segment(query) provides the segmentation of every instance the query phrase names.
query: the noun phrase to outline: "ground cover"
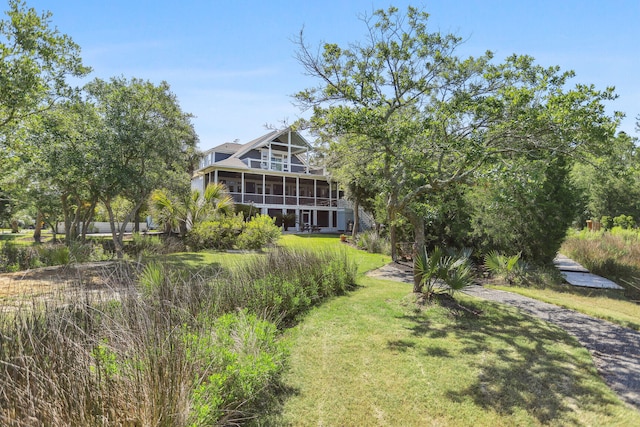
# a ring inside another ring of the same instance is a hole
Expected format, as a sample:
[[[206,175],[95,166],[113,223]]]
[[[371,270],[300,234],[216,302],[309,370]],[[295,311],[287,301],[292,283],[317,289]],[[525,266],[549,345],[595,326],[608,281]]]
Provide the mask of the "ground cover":
[[[289,394],[279,419],[271,421],[283,425],[615,425],[636,425],[640,420],[640,414],[622,403],[599,377],[588,352],[573,339],[556,327],[497,304],[461,296],[461,302],[482,313],[477,317],[467,311],[439,305],[417,311],[410,297],[411,285],[364,277],[362,288],[347,296],[334,299],[312,311],[299,325],[286,334],[291,347],[290,366],[285,379]]]
[[[338,236],[284,235],[278,243],[290,249],[305,248],[327,252],[345,251],[357,263],[359,289],[345,296],[332,298],[303,317],[281,340],[289,349],[289,360],[280,395],[282,407],[268,410],[256,423],[266,425],[619,425],[636,425],[640,423],[640,414],[621,403],[601,380],[587,351],[559,329],[499,305],[466,297],[459,297],[471,310],[481,312],[478,318],[467,311],[444,305],[418,310],[410,297],[411,285],[370,278],[362,273],[389,263],[389,257],[357,250],[341,242]],[[261,257],[261,254],[202,252],[174,254],[157,259],[170,266],[186,267],[204,272]]]
[[[327,299],[354,289],[356,270],[344,255],[346,248],[336,251],[307,251],[274,248],[263,254],[226,254],[218,258],[213,254],[178,254],[173,258],[155,259],[145,265],[134,262],[118,263],[123,273],[118,295],[81,293],[71,296],[62,304],[36,304],[0,317],[0,407],[0,425],[24,425],[25,420],[49,422],[53,425],[232,425],[248,422],[257,414],[269,413],[273,390],[286,359],[286,352],[279,337],[281,328],[296,322],[305,311]],[[243,259],[240,270],[229,268],[230,262]],[[190,274],[197,268],[200,274]]]

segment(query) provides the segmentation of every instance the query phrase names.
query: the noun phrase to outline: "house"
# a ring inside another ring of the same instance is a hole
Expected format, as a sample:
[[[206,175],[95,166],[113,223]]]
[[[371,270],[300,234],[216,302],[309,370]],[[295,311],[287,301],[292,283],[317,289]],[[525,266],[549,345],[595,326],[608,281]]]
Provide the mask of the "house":
[[[202,192],[209,183],[224,183],[236,203],[254,206],[261,213],[274,217],[286,214],[296,214],[296,231],[311,230],[334,232],[347,230],[349,221],[353,222],[353,212],[336,183],[331,181],[326,175],[323,169],[311,166],[310,159],[312,148],[300,133],[289,128],[282,130],[275,130],[246,144],[224,143],[205,152],[199,167],[192,180],[192,187]]]

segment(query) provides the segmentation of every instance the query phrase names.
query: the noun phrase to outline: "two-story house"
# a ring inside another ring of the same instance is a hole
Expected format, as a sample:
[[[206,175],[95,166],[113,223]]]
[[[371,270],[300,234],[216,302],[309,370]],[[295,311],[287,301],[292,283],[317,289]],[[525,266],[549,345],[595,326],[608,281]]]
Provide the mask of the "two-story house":
[[[309,162],[312,149],[311,145],[297,132],[289,128],[271,132],[246,144],[224,143],[205,152],[199,168],[192,179],[192,187],[201,191],[210,183],[224,183],[236,203],[255,206],[262,214],[273,216],[295,213],[296,218],[296,230],[343,231],[349,227],[349,221],[353,221],[353,212],[342,197],[343,193],[336,183],[330,181],[322,169],[312,167]]]

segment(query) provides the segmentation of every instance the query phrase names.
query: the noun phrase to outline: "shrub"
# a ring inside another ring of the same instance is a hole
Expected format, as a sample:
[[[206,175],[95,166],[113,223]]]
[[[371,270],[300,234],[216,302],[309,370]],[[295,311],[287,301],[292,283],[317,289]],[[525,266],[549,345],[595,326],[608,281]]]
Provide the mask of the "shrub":
[[[367,231],[357,234],[356,241],[356,246],[360,249],[366,250],[371,253],[378,253],[388,255],[390,254],[390,242],[388,238],[380,236],[375,230],[367,230]]]
[[[214,299],[220,312],[228,312],[241,308],[248,308],[250,312],[260,314],[272,320],[292,321],[301,313],[329,297],[342,294],[355,286],[356,267],[348,258],[346,253],[311,252],[278,248],[268,252],[266,256],[253,259],[235,270],[231,278],[220,277],[213,287],[216,293]]]
[[[139,233],[133,233],[131,241],[125,243],[124,249],[127,254],[134,257],[146,257],[165,253],[165,246],[159,237],[157,236],[144,235]]]
[[[238,236],[241,232],[243,228],[243,220],[241,214],[235,215],[222,215],[211,221],[205,221],[197,224],[187,233],[186,240],[187,245],[193,250],[196,251],[207,249],[231,249],[234,245]]]
[[[57,244],[53,245],[43,245],[38,247],[39,256],[42,263],[47,266],[61,265],[65,265],[69,263],[69,249],[66,245],[62,244]]]
[[[613,218],[613,224],[615,227],[619,227],[623,229],[631,229],[635,227],[635,222],[632,216],[624,215],[624,214]]]
[[[470,258],[471,252],[466,250],[460,251],[452,251],[447,254],[441,247],[437,246],[429,253],[425,247],[419,253],[415,261],[415,272],[420,278],[420,287],[425,289],[426,297],[431,297],[435,292],[436,285],[440,283],[446,286],[442,287],[452,295],[456,291],[460,290],[472,283],[472,271]]]
[[[247,223],[238,238],[236,244],[238,248],[255,250],[263,248],[276,242],[281,233],[280,228],[275,225],[275,220],[267,215],[262,215],[258,214]]]
[[[242,312],[224,315],[214,321],[211,332],[207,334],[188,334],[185,338],[190,349],[188,358],[198,363],[206,361],[208,365],[206,370],[197,380],[191,394],[192,407],[189,423],[193,425],[234,425],[238,421],[257,414],[251,408],[259,405],[267,390],[264,385],[274,383],[282,370],[285,351],[283,345],[276,342],[277,330],[274,324],[260,319],[255,315]]]
[[[613,218],[610,216],[605,215],[601,217],[600,222],[603,230],[610,230],[613,228],[614,224]]]
[[[0,249],[0,271],[10,272],[35,268],[42,266],[37,249],[31,246],[18,245],[8,240]]]
[[[100,261],[109,256],[105,254],[104,244],[100,243],[95,243],[91,241],[82,242],[78,241],[73,241],[69,246],[69,262],[80,263],[95,261]],[[111,245],[114,242],[110,241]]]
[[[502,278],[512,285],[518,280],[523,279],[526,271],[526,265],[521,259],[521,252],[512,256],[506,256],[496,251],[492,251],[484,256],[484,266],[491,274]]]

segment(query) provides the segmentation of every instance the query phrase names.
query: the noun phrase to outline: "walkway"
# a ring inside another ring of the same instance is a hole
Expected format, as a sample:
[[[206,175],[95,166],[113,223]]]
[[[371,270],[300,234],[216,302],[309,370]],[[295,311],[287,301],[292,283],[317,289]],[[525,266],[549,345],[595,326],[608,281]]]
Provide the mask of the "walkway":
[[[640,409],[640,332],[620,326],[567,309],[509,292],[490,289],[477,285],[465,288],[464,293],[473,296],[514,306],[527,313],[557,325],[575,337],[592,355],[595,365],[607,384],[626,402]],[[410,269],[404,265],[390,264],[367,274],[373,277],[412,283],[413,279]]]
[[[591,273],[586,268],[562,254],[558,254],[554,260],[554,263],[565,279],[570,284],[574,286],[594,288],[624,290],[624,288],[612,281],[597,275]]]
[[[640,409],[640,333],[634,330],[620,326],[567,309],[513,293],[485,288],[481,286],[475,285],[463,290],[466,294],[514,306],[532,315],[557,325],[575,337],[591,353],[597,368],[607,384],[626,402]]]

